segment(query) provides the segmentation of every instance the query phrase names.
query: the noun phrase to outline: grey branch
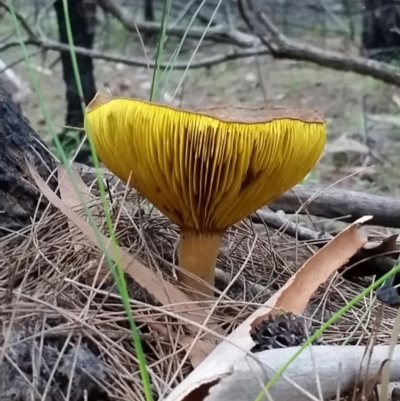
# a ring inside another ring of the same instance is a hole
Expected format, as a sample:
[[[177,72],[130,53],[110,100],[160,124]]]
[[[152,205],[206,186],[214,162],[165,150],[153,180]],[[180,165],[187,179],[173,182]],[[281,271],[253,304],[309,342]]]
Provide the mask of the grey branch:
[[[351,391],[356,386],[378,379],[381,367],[388,355],[388,346],[375,346],[367,370],[367,363],[363,361],[365,350],[365,346],[315,346],[302,352],[289,366],[283,376],[276,381],[269,391],[270,399],[284,401],[307,401],[311,399],[309,394],[319,399],[320,393],[324,400],[333,399],[338,391],[342,394],[347,391]],[[256,399],[259,393],[263,391],[261,383],[265,385],[291,356],[296,352],[297,347],[277,350],[265,351],[255,355],[257,360],[248,357],[244,357],[234,362],[231,371],[211,386],[204,401],[226,401],[234,399],[249,401]],[[395,382],[400,379],[400,346],[396,346],[391,362],[390,379]],[[173,393],[176,400],[182,400],[179,396],[178,386]],[[363,366],[363,371],[360,376],[360,366]],[[319,384],[316,379],[318,374]]]
[[[325,243],[333,238],[331,235],[325,232],[317,232],[315,231],[297,224],[294,220],[289,220],[286,216],[282,216],[279,212],[283,209],[279,209],[276,213],[265,210],[259,210],[252,215],[252,221],[256,223],[260,223],[265,224],[269,227],[279,230],[289,235],[294,238],[296,238],[300,241],[312,241]]]
[[[295,214],[298,210],[300,214],[305,214],[307,210],[310,215],[328,218],[339,218],[345,222],[353,222],[359,218],[366,215],[372,215],[373,219],[367,224],[387,227],[400,228],[400,200],[393,197],[339,189],[333,187],[326,189],[320,186],[311,186],[297,185],[291,190],[287,192],[268,205],[271,210],[276,211],[281,210],[289,214]]]
[[[238,59],[269,54],[268,49],[259,47],[254,49],[246,49],[238,51],[231,51],[224,54],[218,54],[190,64],[190,69],[207,68],[230,61]],[[75,46],[74,49],[76,54],[86,55],[93,58],[115,63],[119,63],[136,67],[154,68],[156,64],[152,61],[148,61],[143,58],[130,58],[119,55],[111,54],[107,52],[86,49],[81,47]],[[35,38],[33,39],[26,39],[23,43],[27,46],[36,46],[41,48],[44,50],[49,50],[63,52],[70,52],[69,46],[55,41],[45,40]],[[10,41],[0,45],[0,53],[6,50],[20,45],[20,41]],[[174,63],[174,70],[183,70],[187,68],[188,62],[187,61]],[[171,66],[167,63],[162,63],[159,65],[160,69],[165,69]]]
[[[242,16],[251,30],[256,34],[264,45],[269,49],[272,56],[276,58],[297,60],[310,62],[320,66],[342,71],[353,72],[358,74],[375,78],[389,84],[400,86],[400,69],[391,65],[362,57],[347,55],[334,51],[325,50],[318,47],[293,40],[284,35],[262,9],[255,9],[252,1],[248,0],[245,6],[246,0],[239,0]],[[258,2],[260,6],[264,3]]]
[[[273,385],[269,390],[269,397],[264,396],[262,400],[297,401],[307,401],[311,399],[333,399],[339,389],[340,394],[353,389],[357,385],[366,384],[376,379],[378,383],[382,364],[387,360],[389,346],[379,346],[374,347],[369,360],[365,359],[366,346],[315,346],[307,348],[293,361],[283,374]],[[233,344],[223,342],[192,372],[168,394],[165,401],[181,401],[185,399],[190,399],[196,394],[207,394],[200,399],[207,401],[226,401],[234,399],[248,401],[256,399],[268,382],[297,351],[298,347],[269,350],[247,356],[244,351]],[[391,359],[390,382],[400,380],[400,345],[396,345]],[[223,348],[224,354],[217,351]],[[239,341],[236,337],[235,342]]]

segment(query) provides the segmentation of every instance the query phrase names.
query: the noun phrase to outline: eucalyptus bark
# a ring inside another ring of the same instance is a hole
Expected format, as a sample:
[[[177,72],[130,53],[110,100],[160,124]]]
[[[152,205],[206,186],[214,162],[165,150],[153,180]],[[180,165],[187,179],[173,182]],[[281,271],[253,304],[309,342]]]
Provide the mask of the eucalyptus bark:
[[[20,110],[5,93],[0,91],[0,237],[19,230],[30,225],[35,214],[39,198],[39,194],[35,187],[26,163],[26,159],[35,167],[43,179],[47,179],[55,168],[55,161],[48,151],[45,144],[30,126],[26,119],[22,115]],[[45,205],[41,202],[35,217],[40,217]],[[54,181],[50,181],[51,186],[55,188]]]

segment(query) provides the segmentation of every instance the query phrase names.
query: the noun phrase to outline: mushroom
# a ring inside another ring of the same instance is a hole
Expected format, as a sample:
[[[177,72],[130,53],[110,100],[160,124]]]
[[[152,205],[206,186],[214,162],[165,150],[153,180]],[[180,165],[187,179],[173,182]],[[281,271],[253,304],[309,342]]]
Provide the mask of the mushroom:
[[[277,107],[250,109],[229,106],[195,111],[184,110],[131,98],[117,98],[98,92],[87,108],[85,127],[91,133],[98,156],[108,169],[139,192],[180,229],[178,280],[207,295],[211,295],[215,277],[215,266],[222,238],[228,228],[248,216],[300,182],[313,167],[322,153],[326,138],[326,127],[324,117],[314,110]],[[195,278],[202,278],[209,286]]]

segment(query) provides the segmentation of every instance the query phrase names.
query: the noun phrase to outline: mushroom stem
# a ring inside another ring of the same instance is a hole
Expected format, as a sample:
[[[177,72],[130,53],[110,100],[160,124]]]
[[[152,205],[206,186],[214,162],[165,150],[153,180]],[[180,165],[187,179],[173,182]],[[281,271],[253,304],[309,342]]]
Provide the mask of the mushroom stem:
[[[183,269],[178,272],[178,279],[185,284],[198,291],[206,295],[213,295],[213,290],[195,278],[185,274],[184,270],[200,278],[212,286],[214,286],[215,276],[215,265],[224,232],[212,233],[200,233],[181,229],[179,249],[179,266]]]

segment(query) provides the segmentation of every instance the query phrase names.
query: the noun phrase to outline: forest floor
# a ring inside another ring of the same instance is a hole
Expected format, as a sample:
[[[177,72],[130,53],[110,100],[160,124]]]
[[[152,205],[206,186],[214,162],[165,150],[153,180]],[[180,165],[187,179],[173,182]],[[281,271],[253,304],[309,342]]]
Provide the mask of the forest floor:
[[[400,118],[396,121],[400,106],[400,89],[367,77],[340,72],[306,63],[272,59],[269,55],[232,61],[205,69],[189,70],[175,98],[174,93],[184,72],[173,71],[167,85],[163,79],[159,89],[165,89],[162,102],[189,108],[202,108],[220,104],[236,104],[255,107],[266,104],[316,108],[327,118],[328,142],[323,156],[306,181],[330,186],[339,180],[338,186],[371,192],[384,192],[393,195],[400,193],[398,157],[400,153]],[[41,292],[26,279],[28,290],[20,291],[35,301],[40,295],[47,302],[55,304],[63,294],[63,308],[69,311],[71,316],[84,309],[97,316],[99,309],[87,285],[87,296],[79,285],[82,279],[76,272],[86,271],[97,257],[87,250],[77,251],[70,245],[76,240],[69,237],[69,226],[61,224],[58,220],[49,220],[50,228],[41,226],[44,232],[52,234],[28,249],[31,262],[20,263],[34,273],[45,290]],[[298,241],[282,235],[271,248],[270,237],[261,235],[257,240],[261,245],[254,248],[251,268],[245,270],[249,280],[267,287],[272,283],[280,286],[292,276],[295,269],[312,255],[309,246],[298,247]],[[140,68],[95,60],[95,73],[98,88],[106,87],[112,94],[149,99],[152,72],[145,67]],[[31,58],[49,114],[57,131],[61,133],[65,115],[65,91],[60,62],[55,63],[59,56],[57,52],[48,52],[45,59],[34,49],[28,50],[36,53]],[[132,227],[140,227],[142,215],[128,215],[128,209],[122,208],[120,245],[130,250],[142,243],[143,238],[150,238],[155,249],[159,247],[165,253],[151,254],[152,260],[172,260],[177,235],[175,231],[164,233],[164,220],[157,226],[153,220],[146,237]],[[352,283],[341,281],[322,288],[315,299],[317,304],[333,313],[348,303],[361,290]],[[341,344],[353,329],[369,307],[368,297],[345,315],[337,326],[326,331],[331,343]],[[111,338],[100,347],[101,354],[108,355],[105,350],[115,352],[115,380],[129,385],[117,387],[128,393],[133,386],[127,375],[120,375],[119,361],[125,361],[127,353],[133,354],[131,341]],[[247,262],[250,242],[242,241],[240,236],[232,236],[220,255],[230,255],[229,264],[221,257],[218,267],[234,266],[230,274],[236,274]],[[52,148],[51,138],[42,115],[37,95],[33,92],[21,102],[22,110],[32,126]],[[179,366],[167,357],[175,354],[175,337],[170,342],[160,341],[153,355],[147,355],[159,373],[169,372],[165,377],[160,373],[164,384],[170,380],[171,366]],[[383,311],[383,328],[378,340],[389,342],[395,311],[385,307]],[[377,302],[368,314],[367,326],[359,325],[362,341],[370,337],[380,309]],[[124,50],[116,46],[107,51],[131,57],[144,57],[140,43],[130,44]],[[222,45],[214,45],[200,50],[194,61],[202,60],[218,53],[226,53],[231,49]],[[242,318],[253,311],[253,303],[239,301],[236,316]],[[22,58],[19,49],[15,48],[0,55],[7,64]],[[18,76],[29,82],[28,68],[21,62],[12,68]],[[117,323],[113,326],[104,318],[105,325],[96,324],[95,330],[102,333],[114,333]],[[57,269],[50,267],[54,249],[58,250]],[[101,303],[104,311],[117,311],[112,298],[110,305]],[[181,54],[181,60],[190,58],[193,46]],[[164,56],[165,62],[177,43],[171,43]],[[76,293],[87,304],[77,308]],[[42,319],[42,309],[37,308],[37,320]],[[340,49],[340,44],[334,42],[330,48]],[[146,253],[143,257],[143,264],[151,258]],[[244,234],[250,237],[254,233],[249,231]],[[61,286],[52,285],[58,279]],[[129,367],[137,373],[137,366]],[[37,259],[35,254],[46,255]],[[146,252],[153,247],[145,246]]]

